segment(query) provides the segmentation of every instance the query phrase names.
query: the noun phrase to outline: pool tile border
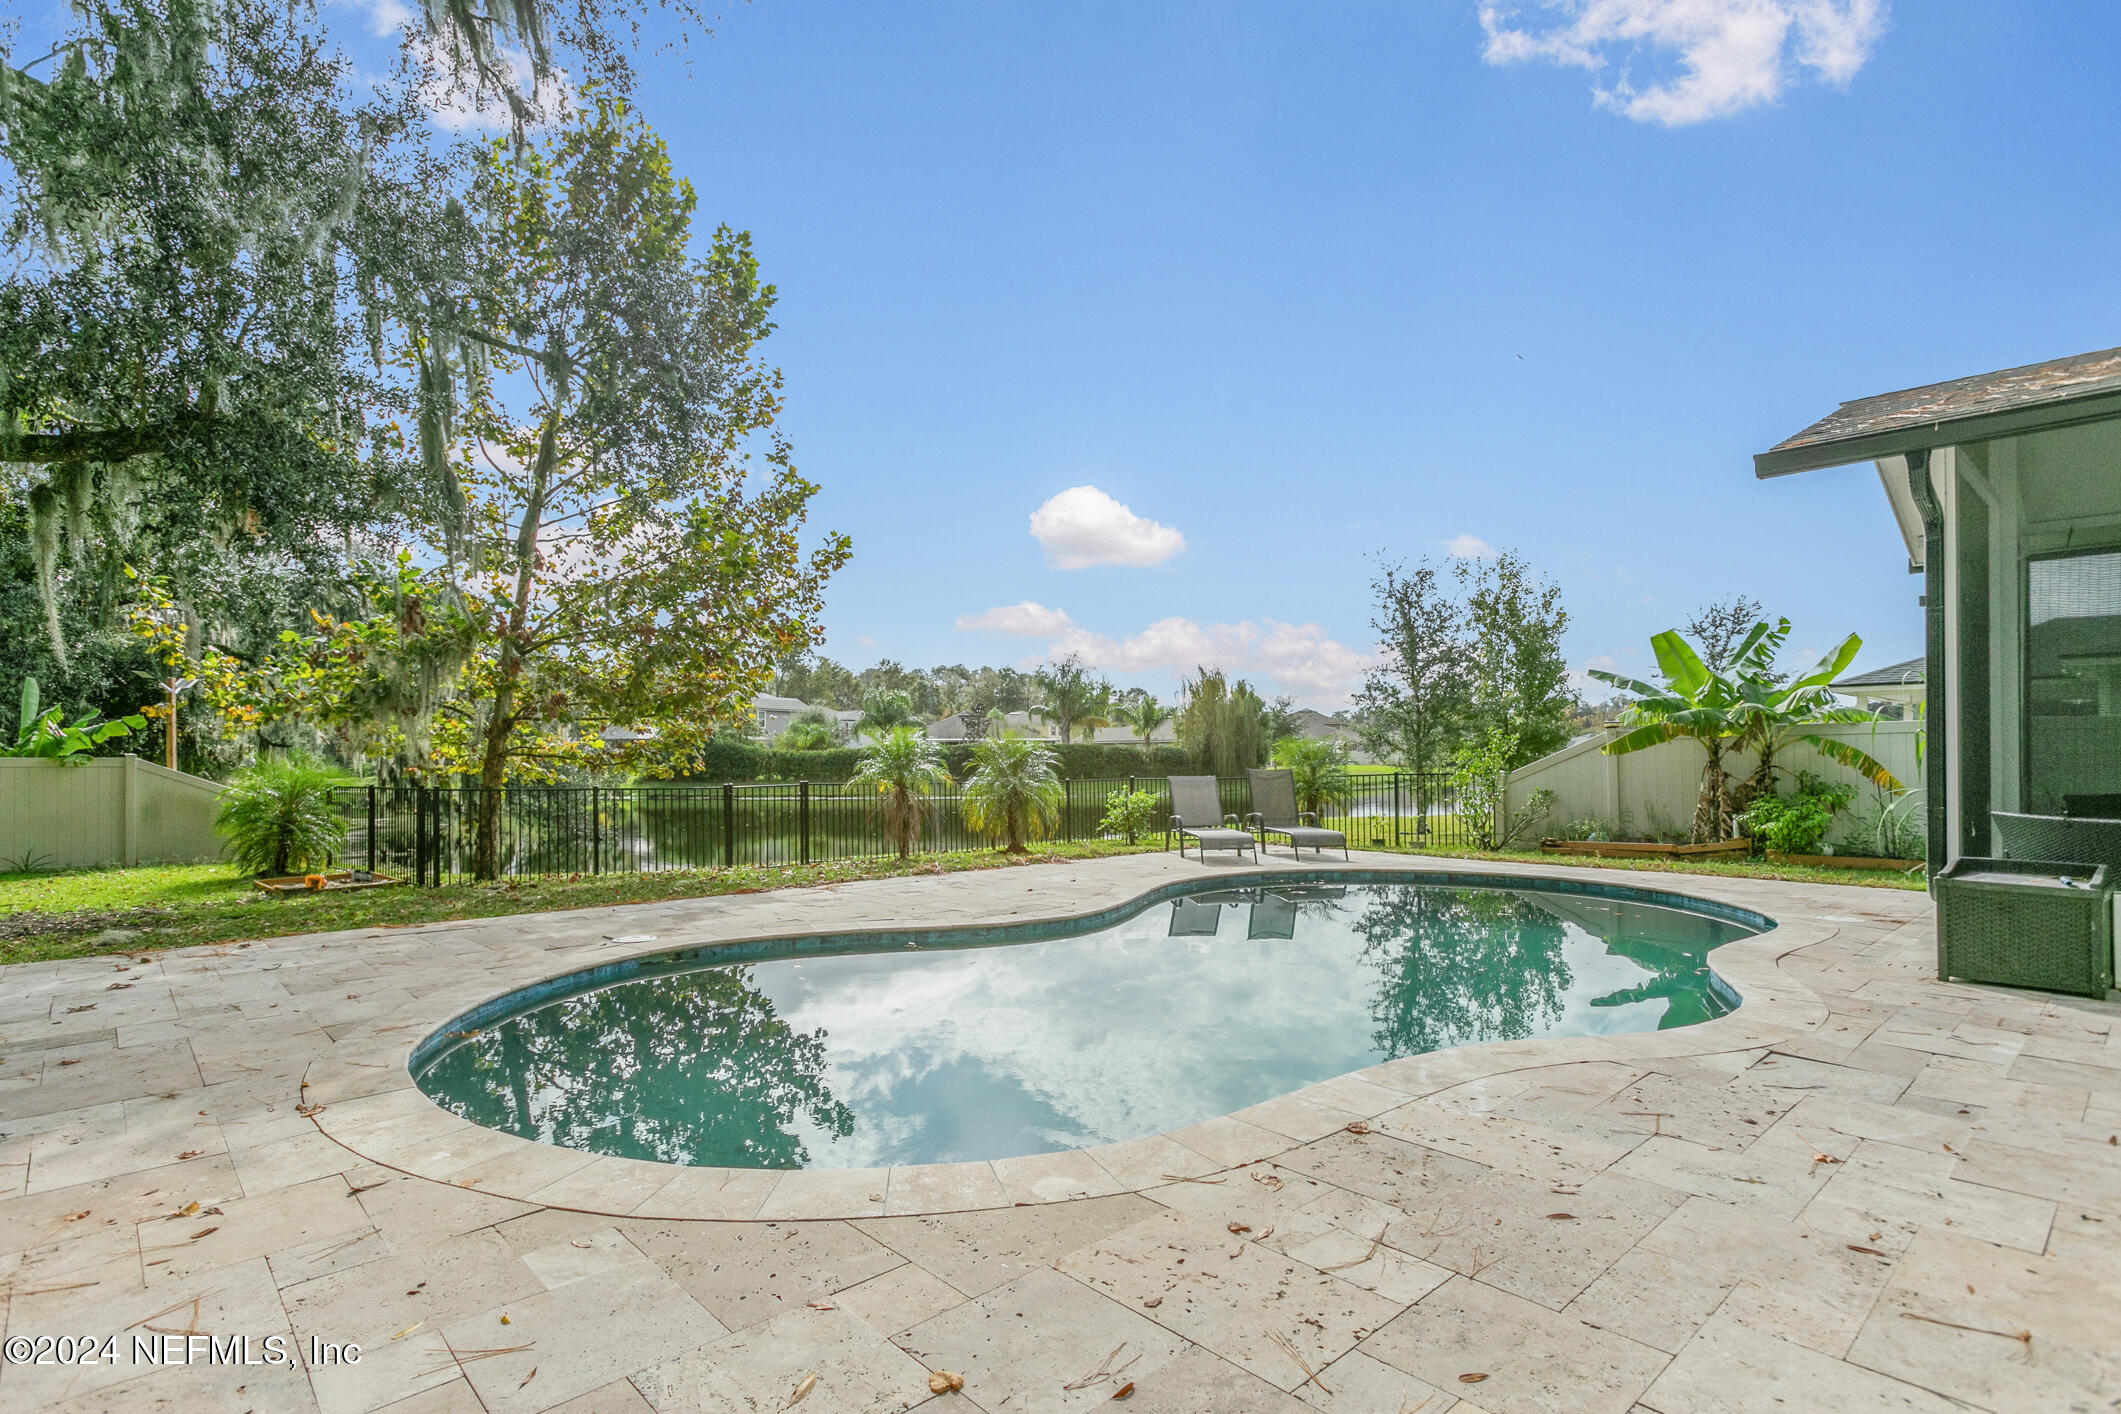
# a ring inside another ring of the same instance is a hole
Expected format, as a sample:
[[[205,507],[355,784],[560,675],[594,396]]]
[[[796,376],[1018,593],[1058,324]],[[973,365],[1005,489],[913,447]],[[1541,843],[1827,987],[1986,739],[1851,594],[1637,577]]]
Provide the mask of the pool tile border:
[[[715,1221],[767,1221],[929,1215],[1065,1202],[1157,1188],[1265,1160],[1351,1125],[1376,1124],[1402,1105],[1472,1081],[1579,1062],[1705,1056],[1785,1043],[1825,1025],[1828,1009],[1802,982],[1776,967],[1780,957],[1834,937],[1833,919],[1779,909],[1775,918],[1721,893],[1756,894],[1707,876],[1693,876],[1703,893],[1618,884],[1535,866],[1501,866],[1478,872],[1373,856],[1343,864],[1265,865],[1215,879],[1222,887],[1246,887],[1295,874],[1461,886],[1522,888],[1682,907],[1769,930],[1725,944],[1710,953],[1711,969],[1743,1002],[1729,1015],[1673,1031],[1473,1044],[1374,1065],[1181,1130],[1118,1143],[982,1163],[900,1166],[887,1169],[766,1171],[678,1165],[582,1153],[487,1129],[441,1108],[417,1088],[411,1071],[442,1035],[514,1008],[524,991],[634,975],[644,962],[686,953],[750,956],[812,936],[831,947],[878,932],[967,945],[967,934],[1001,928],[1097,927],[1199,885],[1199,875],[1141,887],[1089,910],[969,920],[949,928],[757,932],[672,946],[660,939],[622,944],[613,939],[559,958],[544,954],[515,963],[527,976],[497,990],[494,976],[431,991],[344,1036],[303,1080],[317,1129],[357,1156],[396,1171],[528,1204],[620,1217]]]

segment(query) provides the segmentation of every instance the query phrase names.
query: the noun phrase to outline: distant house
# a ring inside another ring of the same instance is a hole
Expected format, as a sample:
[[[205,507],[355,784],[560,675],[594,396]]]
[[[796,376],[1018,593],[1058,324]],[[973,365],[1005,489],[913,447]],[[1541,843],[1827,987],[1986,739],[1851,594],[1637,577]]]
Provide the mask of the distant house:
[[[1925,658],[1917,658],[1887,667],[1846,677],[1828,684],[1832,691],[1855,699],[1862,708],[1874,711],[1887,718],[1898,719],[1919,715],[1925,701]]]
[[[942,741],[975,740],[984,735],[987,724],[984,718],[961,712],[949,714],[928,724],[927,733],[931,739]],[[1002,727],[1009,736],[1028,737],[1051,741],[1058,739],[1058,726],[1037,712],[1016,711],[1005,714]]]
[[[760,735],[769,742],[784,732],[800,714],[814,710],[824,710],[832,719],[835,738],[843,742],[852,741],[862,712],[850,709],[814,709],[812,705],[795,698],[760,693],[753,700],[753,711]]]
[[[1092,728],[1091,741],[1098,744],[1139,745],[1140,739],[1133,729],[1123,725]],[[1167,720],[1155,728],[1150,737],[1151,744],[1171,744],[1177,741],[1175,722]]]

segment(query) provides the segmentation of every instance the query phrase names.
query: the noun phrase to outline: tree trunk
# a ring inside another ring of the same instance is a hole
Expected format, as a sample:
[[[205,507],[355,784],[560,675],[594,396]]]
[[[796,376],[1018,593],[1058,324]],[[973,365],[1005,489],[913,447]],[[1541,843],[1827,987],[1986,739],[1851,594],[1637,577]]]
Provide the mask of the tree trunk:
[[[546,417],[531,482],[517,530],[516,545],[518,568],[507,627],[502,638],[499,664],[482,756],[474,854],[474,877],[484,882],[498,875],[498,827],[513,718],[514,692],[525,662],[521,650],[535,577],[535,564],[543,507],[558,460],[557,441],[558,415]]]
[[[1704,742],[1708,757],[1703,773],[1699,800],[1690,838],[1696,844],[1717,842],[1727,837],[1731,812],[1729,777],[1723,767],[1725,745],[1722,741]]]

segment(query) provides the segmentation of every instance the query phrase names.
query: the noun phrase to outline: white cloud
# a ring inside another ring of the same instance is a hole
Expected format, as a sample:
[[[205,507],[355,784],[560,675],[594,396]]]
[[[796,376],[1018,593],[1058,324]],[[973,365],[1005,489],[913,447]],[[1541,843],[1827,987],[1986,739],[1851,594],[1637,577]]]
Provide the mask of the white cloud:
[[[1544,61],[1602,74],[1618,57],[1620,72],[1610,83],[1593,82],[1596,104],[1639,121],[1679,126],[1732,115],[1778,99],[1800,69],[1836,85],[1846,85],[1867,61],[1887,26],[1886,0],[1535,0],[1483,0],[1478,13],[1487,41],[1483,57],[1492,65]],[[1657,56],[1661,75],[1639,86],[1626,67],[1637,54]]]
[[[1059,569],[1081,569],[1101,565],[1154,566],[1184,550],[1185,540],[1179,530],[1139,516],[1100,489],[1085,485],[1062,491],[1045,502],[1030,517],[1030,530],[1045,549],[1048,564]]]
[[[379,36],[389,35],[405,27],[412,18],[411,9],[401,0],[362,0],[363,7],[368,11],[371,34]]]
[[[1181,616],[1166,617],[1123,639],[1097,633],[1075,624],[1066,613],[1027,601],[959,619],[956,627],[1046,640],[1049,660],[1077,653],[1090,667],[1120,676],[1153,672],[1187,675],[1204,666],[1262,679],[1270,690],[1290,693],[1308,702],[1337,706],[1349,699],[1371,658],[1335,640],[1317,623],[1294,625],[1272,620],[1206,624]]]
[[[1446,553],[1457,559],[1481,559],[1492,558],[1496,552],[1488,542],[1470,534],[1461,534],[1442,544]]]
[[[960,631],[987,631],[1022,637],[1053,637],[1074,627],[1067,613],[1026,600],[1018,604],[993,608],[981,614],[960,616],[955,625]]]

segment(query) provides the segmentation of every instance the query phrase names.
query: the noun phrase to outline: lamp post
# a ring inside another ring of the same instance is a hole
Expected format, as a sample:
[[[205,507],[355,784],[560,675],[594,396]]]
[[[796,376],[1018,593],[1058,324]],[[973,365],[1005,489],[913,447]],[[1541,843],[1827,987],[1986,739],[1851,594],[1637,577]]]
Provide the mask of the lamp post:
[[[160,682],[168,697],[168,707],[165,732],[165,751],[167,768],[173,771],[177,769],[177,712],[179,695],[196,684],[197,679],[172,677]]]

